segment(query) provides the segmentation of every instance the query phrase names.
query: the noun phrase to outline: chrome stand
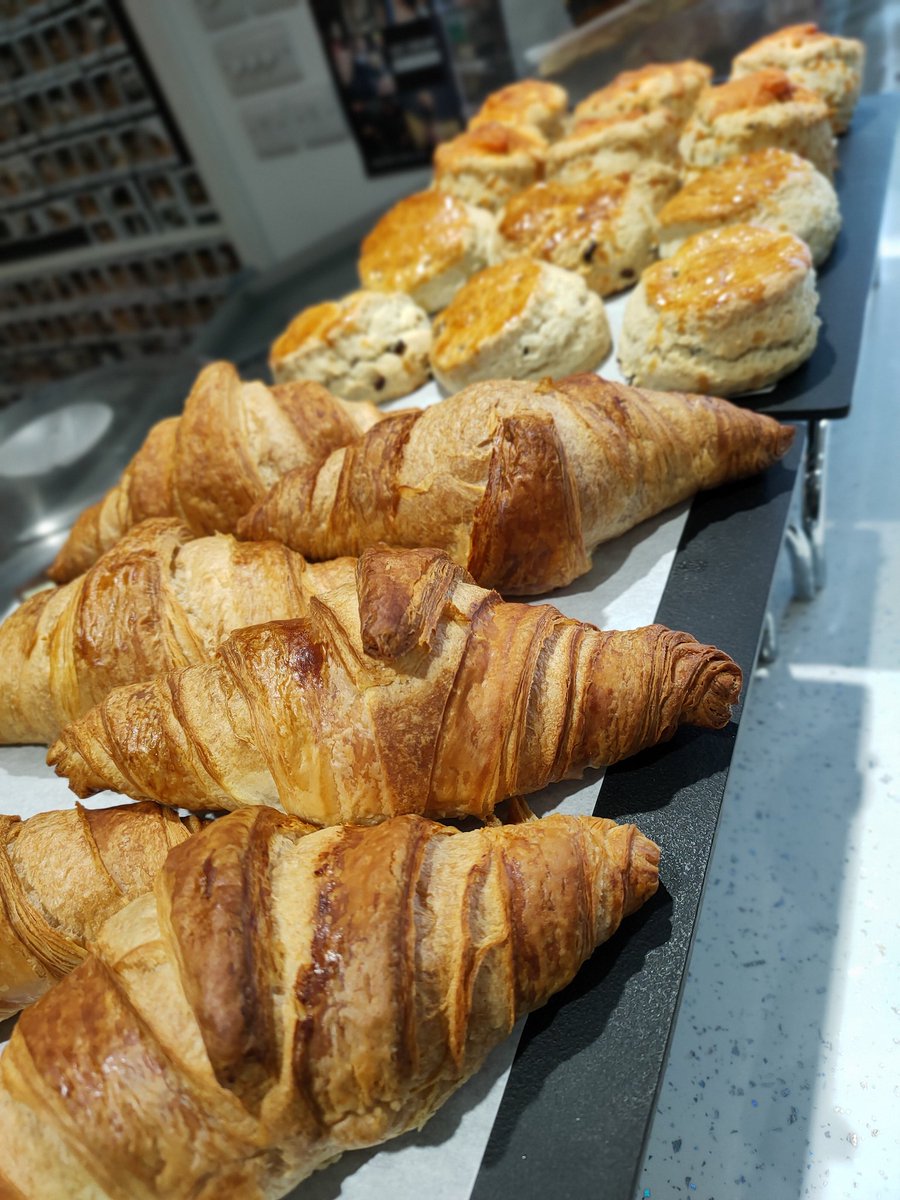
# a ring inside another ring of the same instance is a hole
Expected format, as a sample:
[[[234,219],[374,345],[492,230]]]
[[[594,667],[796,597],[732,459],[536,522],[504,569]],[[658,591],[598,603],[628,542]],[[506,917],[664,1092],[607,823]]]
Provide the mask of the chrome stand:
[[[792,569],[794,599],[810,602],[825,585],[826,576],[824,533],[825,515],[825,487],[829,423],[823,420],[809,420],[808,425],[808,436],[805,456],[800,525],[790,524],[786,532],[786,541]]]

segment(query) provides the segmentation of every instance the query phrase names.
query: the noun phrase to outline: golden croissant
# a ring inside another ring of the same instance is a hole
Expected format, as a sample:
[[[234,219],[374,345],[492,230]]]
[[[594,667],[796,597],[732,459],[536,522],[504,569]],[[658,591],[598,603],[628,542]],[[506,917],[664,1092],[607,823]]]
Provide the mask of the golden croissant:
[[[440,547],[484,585],[509,594],[533,594],[562,586],[589,570],[593,548],[696,492],[766,469],[788,450],[794,431],[767,417],[714,398],[631,388],[586,373],[554,382],[490,381],[475,384],[425,411],[395,413],[320,464],[291,471],[238,524],[238,536],[254,539],[273,537],[315,560],[357,554],[372,543]]]
[[[194,539],[190,529],[176,518],[156,518],[140,523],[83,575],[60,588],[41,591],[28,599],[0,625],[0,743],[53,741],[64,726],[104,698],[112,688],[207,659],[229,630],[263,621],[303,615],[309,596],[353,578],[354,560],[346,559],[311,565],[277,542],[241,543],[226,535]]]
[[[180,820],[172,810],[148,803],[93,810],[82,808],[38,814],[24,821],[17,817],[0,815],[0,1020],[10,1016],[38,998],[87,956],[87,947],[107,918],[149,890],[169,850],[200,829],[202,822],[197,816]]]
[[[111,692],[102,703],[64,730],[47,757],[79,796],[106,788],[199,810],[265,804],[283,808],[315,824],[365,823],[408,811],[438,817],[476,816],[486,820],[500,800],[581,775],[586,767],[612,763],[671,736],[680,723],[724,727],[740,691],[741,670],[725,653],[658,625],[627,632],[605,632],[564,616],[551,606],[508,603],[477,585],[441,551],[366,550],[357,566],[357,586],[347,585],[310,600],[306,618],[236,630],[220,646],[213,661]]]
[[[658,849],[633,827],[595,818],[554,816],[524,824],[461,832],[409,815],[372,827],[336,827],[306,835],[291,818],[261,808],[225,817],[171,852],[154,890],[107,921],[92,956],[21,1016],[0,1062],[0,1146],[16,1149],[0,1156],[0,1195],[40,1200],[83,1198],[186,1200],[276,1198],[347,1150],[371,1146],[422,1124],[510,1033],[518,1017],[543,1004],[657,887]]]
[[[260,382],[243,383],[231,363],[217,362],[204,367],[196,379],[181,416],[165,419],[154,426],[116,485],[100,501],[81,514],[48,573],[57,582],[65,582],[82,573],[134,525],[148,517],[175,516],[183,520],[197,536],[217,532],[234,532],[237,522],[287,470],[320,462],[333,450],[352,441],[382,417],[373,405],[341,401],[315,382],[294,382],[269,387]]]

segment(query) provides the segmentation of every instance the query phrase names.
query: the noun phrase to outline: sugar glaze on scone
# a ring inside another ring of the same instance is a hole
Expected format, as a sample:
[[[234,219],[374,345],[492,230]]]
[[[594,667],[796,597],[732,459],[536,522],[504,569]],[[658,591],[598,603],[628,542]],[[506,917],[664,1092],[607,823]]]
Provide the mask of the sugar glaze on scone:
[[[712,68],[694,59],[668,63],[650,63],[638,69],[621,72],[607,85],[592,93],[577,105],[573,113],[576,123],[585,118],[609,118],[637,110],[647,112],[662,106],[668,108],[683,125],[693,111],[700,94],[711,82]]]
[[[818,299],[810,251],[806,244],[794,236],[747,225],[735,225],[690,237],[674,255],[648,268],[626,304],[618,350],[620,365],[625,376],[640,386],[664,390],[698,391],[727,396],[766,387],[805,362],[815,347],[820,321],[816,314]]]
[[[838,199],[833,186],[809,161],[789,151],[771,147],[731,159],[698,175],[669,200],[659,213],[659,251],[661,258],[673,254],[688,237],[705,230],[740,223],[755,224],[775,231],[791,233],[808,243],[817,267],[827,258],[841,225]]]
[[[679,186],[677,172],[662,164],[652,164],[635,174],[592,178],[569,184],[554,180],[538,183],[511,199],[499,215],[493,257],[497,261],[521,255],[538,258],[582,275],[592,290],[604,297],[632,286],[642,271],[655,257],[657,226],[655,212],[662,200]]]
[[[634,171],[650,161],[659,162],[676,168],[679,164],[678,139],[681,124],[671,111],[663,106],[647,112],[637,109],[609,117],[586,117],[578,121],[568,134],[551,145],[547,157],[546,176],[566,182],[576,182],[590,176],[605,176]]]
[[[359,263],[360,279],[365,289],[383,292],[405,292],[428,313],[434,312],[444,307],[469,276],[486,265],[494,232],[494,219],[488,212],[434,188],[405,197],[384,214],[363,241]]]
[[[498,122],[504,125],[518,127],[525,126],[535,129],[548,140],[558,137],[562,131],[563,120],[568,108],[568,95],[565,89],[559,85],[548,81],[535,79],[524,79],[490,93],[479,110],[469,121],[469,129],[492,122]]]
[[[865,44],[857,39],[830,35],[822,31],[813,22],[785,27],[757,41],[734,58],[732,65],[732,78],[739,78],[763,68],[774,67],[782,69],[798,82],[820,96],[826,103],[834,132],[840,134],[847,130],[860,93],[865,59]]]
[[[426,313],[405,293],[383,293],[359,290],[337,301],[330,301],[302,310],[271,347],[270,366],[276,383],[308,378],[320,383],[344,400],[382,402],[409,394],[425,383],[430,375],[431,324]]]
[[[565,375],[598,367],[611,351],[611,336],[603,302],[580,275],[535,259],[517,258],[488,268],[472,278],[435,322],[431,369],[439,382],[447,391],[456,391],[470,383],[491,378],[526,380]]]
[[[529,126],[515,127],[492,121],[478,125],[439,145],[434,154],[434,180],[437,187],[469,203],[492,211],[502,206],[510,196],[543,177],[548,143],[537,130]]]
[[[808,159],[829,179],[834,178],[835,144],[826,104],[818,95],[792,80],[783,70],[769,68],[709,89],[703,93],[680,139],[679,148],[687,174],[721,164],[734,156],[773,146],[792,151]]]

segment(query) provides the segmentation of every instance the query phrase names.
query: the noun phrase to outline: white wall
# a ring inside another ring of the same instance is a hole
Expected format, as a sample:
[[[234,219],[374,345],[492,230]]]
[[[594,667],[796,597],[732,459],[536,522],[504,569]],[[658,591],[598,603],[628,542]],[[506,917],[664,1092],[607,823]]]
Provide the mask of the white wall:
[[[428,184],[429,172],[423,169],[401,172],[373,180],[366,176],[355,142],[349,137],[336,143],[272,158],[258,159],[240,117],[243,107],[266,96],[297,95],[298,88],[317,94],[331,81],[318,34],[305,0],[217,33],[205,29],[191,0],[125,0],[126,8],[209,189],[246,264],[264,267],[305,249],[312,249],[338,230],[388,207],[395,199]],[[244,28],[254,30],[271,23],[284,26],[303,75],[301,80],[247,99],[237,99],[228,91],[214,53],[215,41]],[[252,12],[251,0],[244,0],[248,12]]]

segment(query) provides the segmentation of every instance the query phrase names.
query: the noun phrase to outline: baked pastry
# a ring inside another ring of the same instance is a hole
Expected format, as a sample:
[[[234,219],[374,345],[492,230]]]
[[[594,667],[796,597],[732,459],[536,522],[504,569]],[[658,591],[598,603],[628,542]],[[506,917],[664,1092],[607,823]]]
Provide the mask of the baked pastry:
[[[674,255],[648,268],[626,304],[619,347],[619,361],[624,374],[643,387],[712,390],[726,396],[766,387],[797,367],[809,357],[815,347],[820,321],[816,314],[818,299],[810,250],[795,236],[748,225],[736,225],[695,235],[687,240]]]
[[[409,394],[428,381],[431,328],[427,314],[405,292],[387,293],[359,290],[336,301],[326,302],[301,311],[272,345],[269,364],[276,382],[313,379],[344,400],[380,403]]]
[[[585,768],[612,763],[671,736],[682,722],[718,729],[726,724],[741,687],[741,671],[723,652],[660,626],[610,633],[565,617],[551,607],[508,603],[476,584],[441,552],[381,549],[365,551],[358,565],[358,581],[311,600],[306,618],[236,630],[222,643],[213,662],[114,691],[97,707],[65,729],[47,759],[81,797],[105,788],[201,811],[264,804],[282,808],[316,824],[369,823],[406,811],[434,817],[490,816],[501,799],[533,792],[561,779],[579,778]]]
[[[0,1192],[7,1197],[90,1197],[94,1200],[280,1197],[344,1151],[376,1144],[423,1123],[509,1033],[518,1019],[568,983],[584,960],[656,891],[659,849],[633,827],[597,818],[556,816],[522,824],[460,832],[410,816],[374,828],[332,829],[306,836],[292,819],[259,809],[222,819],[171,853],[154,889],[106,923],[90,958],[20,1018],[0,1062],[0,1144],[16,1150],[0,1158]]]
[[[559,85],[545,80],[524,79],[490,93],[479,110],[469,121],[469,129],[495,122],[508,126],[535,128],[546,140],[558,137],[562,131],[563,120],[568,108],[568,96],[566,90]]]
[[[679,142],[679,149],[688,175],[723,163],[736,156],[772,146],[792,151],[808,159],[829,179],[833,178],[835,162],[835,144],[826,104],[818,95],[792,80],[783,70],[768,68],[709,89],[702,94]]]
[[[336,452],[317,470],[294,472],[284,478],[241,524],[240,535],[256,539],[274,537],[317,559],[357,553],[375,543],[443,548],[481,583],[509,594],[533,594],[564,586],[590,569],[593,548],[700,490],[765,469],[786,452],[794,432],[775,420],[709,397],[646,393],[587,374],[541,383],[502,381],[481,382],[418,414],[395,413],[347,452]]]
[[[194,539],[190,530],[176,519],[155,518],[132,529],[84,575],[57,589],[43,590],[26,600],[0,626],[0,744],[54,741],[62,727],[101,700],[112,688],[207,659],[230,630],[268,620],[302,616],[310,596],[354,578],[355,561],[347,558],[312,565],[277,542],[241,543],[226,535]]]
[[[589,177],[575,184],[552,180],[538,183],[511,199],[499,215],[493,257],[498,261],[523,254],[581,274],[590,289],[603,297],[632,286],[642,270],[654,259],[657,235],[656,208],[679,187],[677,172],[661,164],[631,175]]]
[[[683,125],[691,114],[701,93],[712,81],[712,68],[693,59],[669,63],[649,63],[638,69],[621,72],[607,85],[592,93],[577,105],[573,115],[577,122],[587,117],[606,118],[618,116],[637,110],[648,112],[663,106],[669,109]]]
[[[812,22],[783,28],[759,40],[737,55],[732,64],[732,78],[739,78],[764,68],[775,67],[785,71],[800,84],[819,95],[826,103],[834,132],[840,134],[848,128],[861,88],[865,56],[865,44],[858,39],[835,36],[823,32]]]
[[[554,374],[565,374],[596,368],[611,352],[612,340],[602,301],[588,286],[581,275],[535,259],[519,257],[474,274],[435,321],[431,363],[436,380],[448,391],[455,391],[475,381],[495,378],[538,379]]]
[[[358,272],[364,288],[381,292],[404,292],[429,314],[443,308],[471,274],[487,265],[490,245],[494,230],[494,220],[488,212],[443,191],[432,189],[405,197],[384,214],[362,243]]]
[[[231,363],[217,362],[202,368],[180,415],[156,424],[116,485],[101,500],[80,515],[47,574],[60,584],[82,573],[133,526],[150,517],[180,517],[196,535],[233,531],[238,519],[264,494],[280,475],[291,468],[320,461],[333,449],[355,439],[382,417],[370,404],[346,404],[315,383],[288,383],[270,388],[260,382],[243,383]]]
[[[480,124],[439,145],[434,154],[434,179],[436,188],[453,194],[470,204],[494,210],[502,206],[510,196],[530,185],[543,176],[547,142],[537,130],[527,126],[511,126],[494,121]]]
[[[547,155],[546,176],[565,182],[578,182],[589,176],[608,176],[634,172],[649,162],[662,163],[674,168],[679,167],[678,142],[681,123],[667,107],[660,107],[649,111],[637,109],[610,117],[586,117],[578,121],[566,136],[551,145]]]
[[[89,943],[96,937],[106,919],[149,890],[169,851],[201,828],[204,822],[194,815],[180,820],[174,810],[147,803],[92,810],[76,805],[75,809],[38,814],[24,821],[15,816],[0,815],[0,1019],[7,1018],[33,1002],[87,957]]]
[[[839,204],[833,185],[807,160],[789,151],[771,147],[731,159],[719,166],[703,172],[670,199],[659,213],[659,251],[662,258],[671,255],[693,234],[738,223],[754,224],[778,232],[788,232],[802,239],[810,247],[814,265],[820,265],[827,258],[841,225]]]

